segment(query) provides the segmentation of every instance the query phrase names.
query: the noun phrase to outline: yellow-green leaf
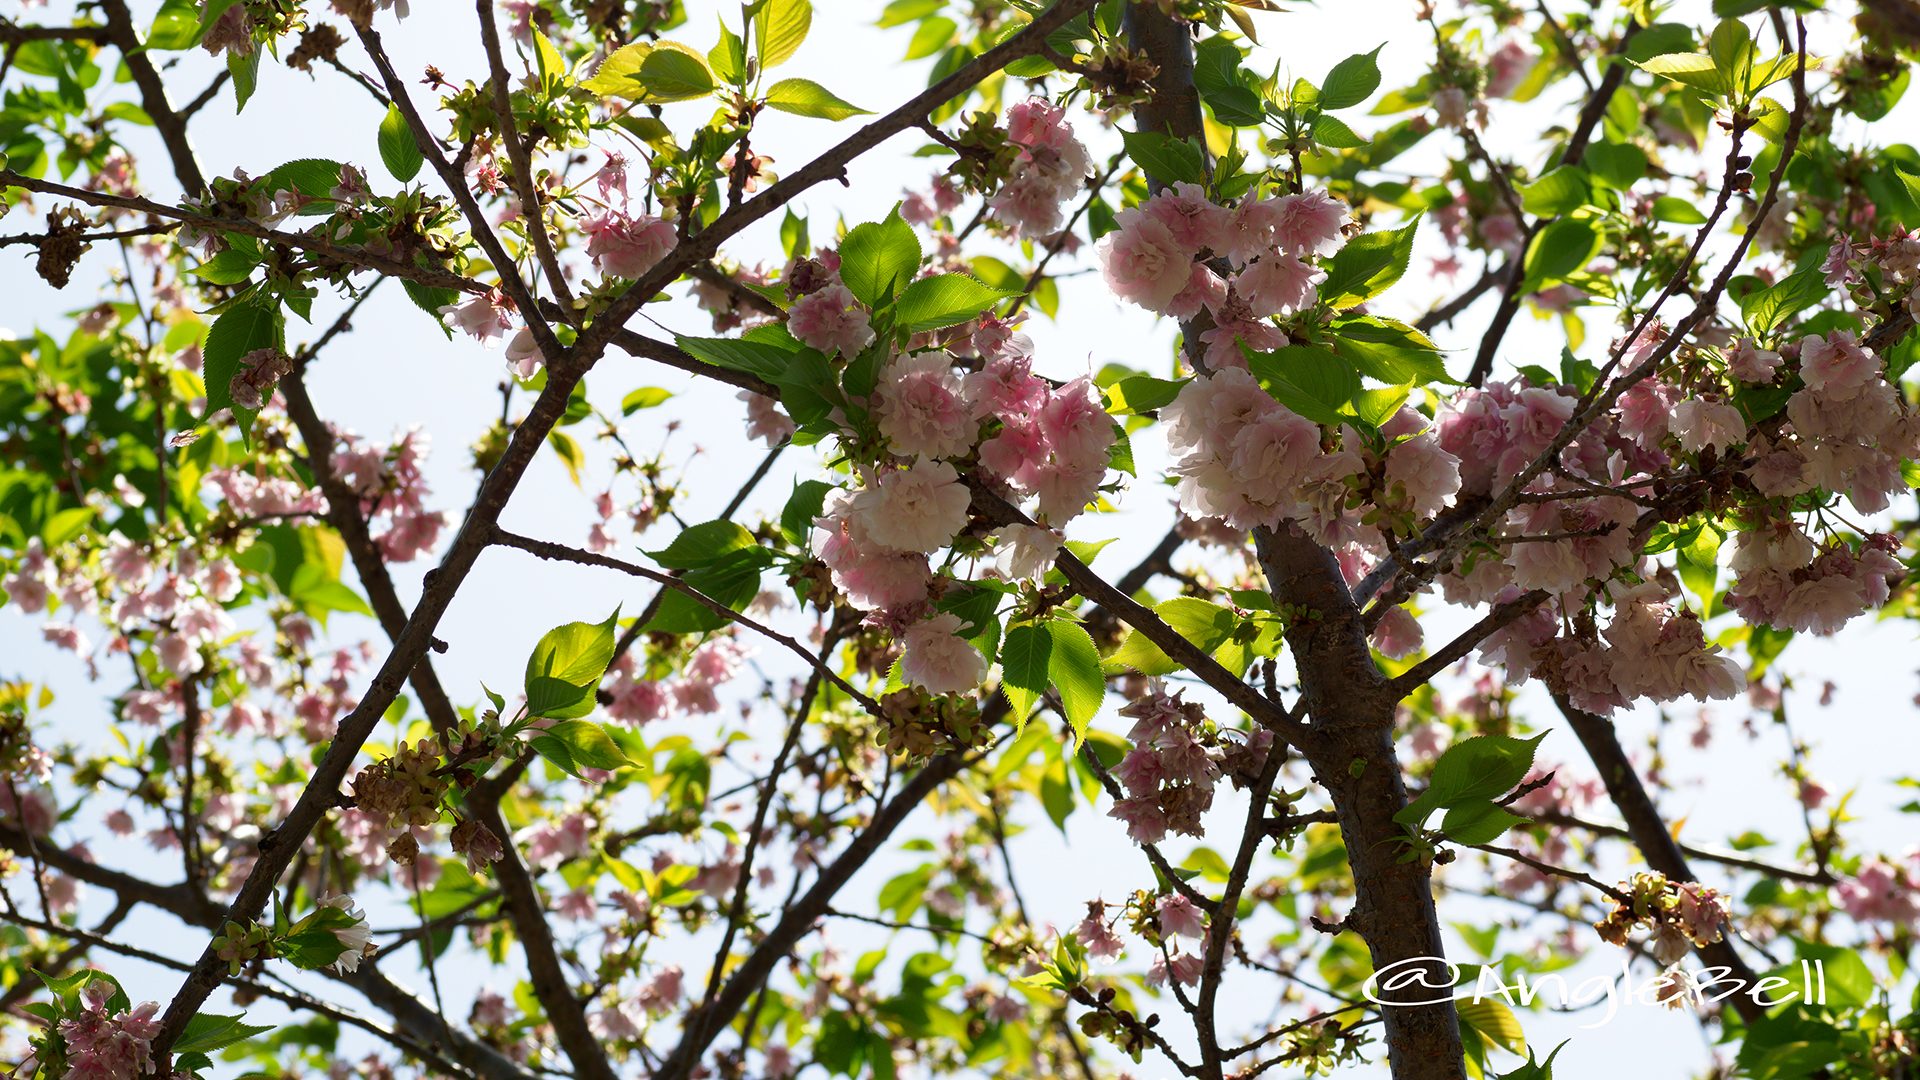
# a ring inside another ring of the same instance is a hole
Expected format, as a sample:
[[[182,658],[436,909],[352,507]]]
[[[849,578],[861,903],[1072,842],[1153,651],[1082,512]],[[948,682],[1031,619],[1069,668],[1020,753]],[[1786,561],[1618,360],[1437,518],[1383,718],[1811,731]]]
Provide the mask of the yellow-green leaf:
[[[840,98],[819,84],[803,78],[789,78],[776,83],[767,90],[767,103],[769,107],[788,113],[837,121],[870,112]]]
[[[753,31],[762,70],[770,69],[790,59],[807,37],[811,25],[812,7],[810,0],[765,0],[754,20]]]

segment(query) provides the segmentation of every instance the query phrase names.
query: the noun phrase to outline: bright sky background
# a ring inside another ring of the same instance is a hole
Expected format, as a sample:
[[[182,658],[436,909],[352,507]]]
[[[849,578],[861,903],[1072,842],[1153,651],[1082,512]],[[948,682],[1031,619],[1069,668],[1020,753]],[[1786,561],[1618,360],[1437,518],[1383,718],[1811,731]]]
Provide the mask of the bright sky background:
[[[452,343],[391,284],[363,309],[356,332],[328,348],[309,378],[320,413],[375,439],[414,423],[431,433],[434,500],[457,520],[477,481],[465,448],[498,412],[502,358],[462,337]],[[1900,851],[1912,830],[1891,809],[1909,796],[1890,783],[1906,762],[1886,750],[1912,744],[1915,681],[1911,628],[1862,620],[1831,642],[1797,641],[1785,665],[1804,687],[1788,696],[1798,733],[1812,744],[1816,775],[1835,792],[1855,791],[1849,835],[1862,848]],[[438,631],[451,648],[435,662],[455,700],[477,699],[480,682],[515,686],[528,649],[542,631],[562,621],[601,618],[616,600],[635,611],[651,593],[625,579],[498,550],[483,556]],[[238,118],[225,94],[195,122],[195,148],[208,174],[262,173],[291,158],[324,157],[367,165],[378,190],[388,183],[373,147],[381,111],[367,95],[337,76],[310,77],[268,63],[256,98]],[[1784,734],[1764,722],[1751,740],[1738,730],[1745,708],[1716,706],[1715,740],[1706,754],[1686,747],[1697,709],[1682,701],[1664,738],[1668,773],[1682,788],[1662,806],[1697,844],[1756,827],[1791,844],[1800,825],[1790,786],[1774,766],[1784,755]],[[678,396],[625,428],[639,453],[668,439],[676,461],[696,455],[682,512],[690,523],[715,515],[765,451],[740,438],[742,409],[729,392],[616,352],[589,377],[593,399],[610,414],[635,386],[661,385]],[[1380,60],[1388,88],[1416,79],[1430,58],[1432,41],[1407,0],[1344,0],[1258,17],[1265,61],[1316,80],[1339,58],[1386,41]],[[1151,880],[1118,824],[1081,807],[1063,839],[1033,808],[1015,852],[1028,868],[1021,882],[1035,920],[1071,927],[1096,889],[1111,900]],[[908,31],[873,29],[879,1],[821,0],[810,40],[784,73],[814,78],[849,100],[881,112],[924,86],[928,61],[898,65]],[[1557,1065],[1564,1080],[1699,1072],[1707,1058],[1698,1026],[1686,1015],[1631,1008],[1601,1031],[1577,1032],[1590,1016],[1522,1015],[1541,1054],[1565,1037],[1575,1039]],[[1038,319],[1030,326],[1045,373],[1066,378],[1115,361],[1164,374],[1174,328],[1108,297],[1095,275],[1061,281],[1063,324]],[[52,738],[105,739],[104,702],[118,683],[88,684],[81,660],[39,644],[39,621],[0,609],[0,674],[47,683],[59,698],[40,718]],[[924,186],[936,166],[908,156],[926,140],[910,133],[853,163],[849,186],[821,185],[799,200],[820,239],[842,214],[850,223],[877,218],[905,190]],[[409,22],[380,21],[399,71],[413,83],[430,61],[456,82],[481,75],[470,5],[417,0]],[[51,291],[18,248],[0,263],[0,325],[22,334],[92,304],[112,249],[97,247],[65,292]],[[542,454],[502,520],[509,529],[577,544],[584,538],[592,511],[551,454]],[[1116,575],[1164,532],[1169,495],[1143,480],[1120,501],[1124,515],[1083,517],[1070,532],[1079,539],[1119,538],[1098,565]],[[767,114],[754,145],[788,172],[853,130],[853,125]],[[1538,148],[1526,142],[1564,102],[1496,106],[1488,140],[1495,154],[1535,166]],[[1438,231],[1428,227],[1413,269],[1382,308],[1410,316],[1472,280],[1476,266],[1452,284],[1427,271]],[[190,960],[205,939],[163,917],[142,913],[120,933]],[[1549,362],[1559,351],[1558,325],[1522,317],[1503,354],[1509,362]],[[173,860],[153,857],[140,840],[89,837],[99,862],[177,876]],[[791,449],[746,512],[777,511],[787,491],[784,475],[812,476],[811,455]],[[1485,302],[1436,337],[1462,373],[1491,305]],[[168,998],[179,981],[175,974],[114,961],[135,997]],[[703,50],[712,42],[715,9],[737,21],[736,6],[689,0],[692,19],[677,35]],[[707,316],[678,298],[646,313],[673,332],[710,333]],[[734,257],[778,259],[777,215],[729,245]],[[145,186],[159,198],[178,194],[155,141],[137,142]],[[177,102],[203,86],[213,66],[196,52],[168,76]],[[883,857],[841,895],[856,911],[901,864]],[[1273,983],[1233,982],[1249,1023],[1267,1014]],[[1591,774],[1571,733],[1559,728],[1541,752]],[[1651,709],[1622,721],[1622,741],[1638,749],[1659,724]],[[338,616],[329,629],[343,640],[381,637],[371,621]],[[312,339],[339,307],[323,297],[313,327],[289,326],[290,344]],[[1083,113],[1074,120],[1100,157],[1114,140]],[[857,952],[884,940],[838,924],[832,937]],[[684,131],[704,117],[701,105],[668,106],[667,121]],[[447,979],[456,1016],[483,973]],[[425,560],[395,568],[404,596],[415,597]],[[1228,795],[1215,816],[1235,839],[1242,806]],[[610,474],[601,454],[587,476],[585,495],[602,490]],[[1612,334],[1598,311],[1589,316],[1589,353]],[[770,675],[790,670],[774,649],[761,648],[758,659]],[[1829,40],[1846,32],[1837,18],[1821,15],[1814,31]],[[1843,687],[1829,709],[1814,706],[1825,678]],[[689,952],[688,974],[702,979],[710,945]],[[1880,129],[1895,133],[1915,118],[1911,101]],[[1142,464],[1158,459],[1154,435],[1135,436]],[[56,24],[72,9],[59,0],[33,19]],[[1552,727],[1551,707],[1530,696],[1531,720]],[[656,549],[674,534],[667,524],[636,545]],[[81,921],[96,922],[107,908],[93,893]],[[1616,965],[1618,954],[1602,948],[1590,971]],[[1460,906],[1455,918],[1507,909]],[[1436,135],[1422,153],[1451,149]],[[1151,1057],[1139,1076],[1164,1075]],[[668,437],[660,429],[668,419],[685,425]],[[1431,620],[1429,642],[1451,624]],[[342,52],[364,70],[357,46]]]

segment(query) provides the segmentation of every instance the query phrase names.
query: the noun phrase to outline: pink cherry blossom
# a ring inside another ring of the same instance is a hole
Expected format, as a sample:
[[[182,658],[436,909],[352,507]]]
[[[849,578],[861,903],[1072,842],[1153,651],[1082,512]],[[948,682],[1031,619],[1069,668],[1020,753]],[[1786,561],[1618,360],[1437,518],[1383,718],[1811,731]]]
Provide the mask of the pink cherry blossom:
[[[905,553],[930,553],[943,547],[968,523],[970,496],[952,464],[920,460],[907,469],[884,471],[873,483],[855,495],[850,512],[856,533],[882,548]]]
[[[962,457],[973,447],[979,426],[964,399],[961,380],[953,371],[951,357],[937,351],[896,358],[882,371],[875,397],[874,413],[882,431],[898,455],[934,458]]]
[[[587,250],[598,270],[612,276],[636,280],[645,276],[677,246],[678,236],[672,223],[651,215],[630,216],[620,211],[608,211],[587,220],[583,227],[589,238]]]
[[[1096,245],[1107,285],[1118,296],[1149,310],[1166,314],[1173,300],[1187,287],[1193,253],[1179,244],[1165,225],[1135,209],[1123,212],[1117,219],[1118,228],[1100,238]]]
[[[849,290],[836,282],[799,298],[789,310],[788,329],[801,342],[824,353],[853,357],[874,341],[874,333],[868,321],[868,311],[858,303]]]
[[[961,693],[975,689],[985,680],[988,666],[986,658],[966,640],[957,636],[962,624],[958,616],[948,613],[939,613],[910,627],[903,636],[902,675],[911,683],[933,694]]]

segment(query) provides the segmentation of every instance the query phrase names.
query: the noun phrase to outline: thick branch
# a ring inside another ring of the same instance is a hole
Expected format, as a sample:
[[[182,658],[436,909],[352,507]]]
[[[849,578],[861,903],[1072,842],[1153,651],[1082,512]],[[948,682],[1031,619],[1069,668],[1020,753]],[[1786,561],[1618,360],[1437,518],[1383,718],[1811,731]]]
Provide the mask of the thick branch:
[[[126,0],[101,0],[101,12],[105,19],[108,36],[121,54],[141,97],[142,108],[152,121],[173,163],[175,173],[188,197],[197,197],[206,191],[207,185],[188,141],[185,120],[172,108],[163,82],[148,53],[140,43]]]

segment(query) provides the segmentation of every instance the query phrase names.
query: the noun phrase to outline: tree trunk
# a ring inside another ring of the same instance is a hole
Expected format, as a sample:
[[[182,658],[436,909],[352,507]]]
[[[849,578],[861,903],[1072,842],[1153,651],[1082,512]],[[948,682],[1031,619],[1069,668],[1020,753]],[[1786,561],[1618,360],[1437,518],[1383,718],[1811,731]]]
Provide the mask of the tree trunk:
[[[1285,638],[1295,661],[1315,736],[1300,748],[1333,800],[1354,878],[1356,902],[1346,926],[1363,937],[1382,984],[1374,995],[1386,1004],[1382,1009],[1389,1063],[1394,1080],[1464,1080],[1464,1055],[1431,885],[1431,865],[1424,858],[1402,862],[1404,831],[1392,818],[1408,801],[1392,739],[1395,703],[1371,655],[1360,613],[1330,552],[1292,529],[1255,531],[1260,563],[1276,602],[1294,612]],[[1134,110],[1138,129],[1204,141],[1201,105],[1193,78],[1194,55],[1187,27],[1144,2],[1127,8],[1129,42],[1157,66],[1153,99]],[[1204,352],[1197,337],[1212,324],[1205,311],[1182,327],[1189,360]]]

